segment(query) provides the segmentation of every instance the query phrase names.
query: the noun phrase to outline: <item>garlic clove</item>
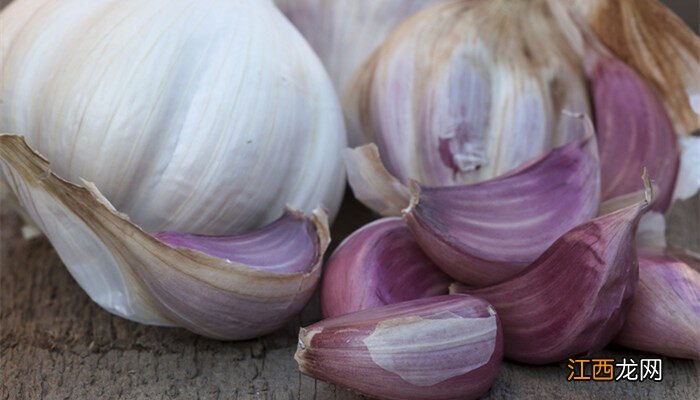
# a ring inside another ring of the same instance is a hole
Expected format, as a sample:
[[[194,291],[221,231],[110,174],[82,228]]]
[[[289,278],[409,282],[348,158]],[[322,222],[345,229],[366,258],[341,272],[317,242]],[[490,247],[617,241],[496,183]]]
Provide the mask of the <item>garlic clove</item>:
[[[358,126],[369,141],[376,143],[387,170],[405,185],[411,178],[427,186],[444,186],[474,183],[501,175],[548,150],[586,136],[582,129],[570,129],[571,120],[562,116],[561,110],[590,114],[585,79],[578,54],[561,32],[548,1],[475,0],[471,1],[450,1],[434,5],[419,12],[399,25],[363,66],[363,72],[356,75],[344,96],[343,103],[349,126]]]
[[[384,218],[371,223],[356,231],[342,242],[329,259],[324,268],[321,290],[321,305],[323,316],[327,318],[384,305],[421,298],[447,294],[451,279],[439,270],[417,245],[410,231],[401,218]]]
[[[597,213],[600,199],[599,168],[595,140],[591,134],[588,139],[577,141],[556,149],[505,176],[471,185],[436,188],[415,187],[411,203],[404,213],[404,218],[422,249],[446,273],[462,283],[479,287],[501,282],[519,273],[542,254],[554,241],[572,228],[594,217]]]
[[[700,129],[700,115],[694,112],[691,103],[692,99],[687,93],[700,93],[700,39],[682,20],[658,0],[569,0],[574,2],[586,15],[589,22],[599,38],[619,58],[636,70],[661,95],[678,134],[687,135]]]
[[[640,249],[638,253],[639,263],[639,281],[630,310],[627,314],[624,325],[616,337],[615,342],[624,346],[668,356],[700,360],[700,261],[676,255],[665,254],[661,249]]]
[[[0,165],[11,187],[22,205],[47,236],[73,276],[95,302],[107,310],[125,318],[148,324],[181,326],[199,334],[218,339],[235,340],[252,338],[277,330],[302,309],[312,294],[320,277],[322,258],[329,241],[327,217],[324,211],[316,211],[309,220],[297,212],[289,211],[278,221],[256,233],[232,238],[211,238],[173,233],[148,234],[115,209],[93,184],[85,181],[83,187],[65,181],[50,171],[48,162],[32,150],[20,136],[0,135]]]
[[[401,215],[401,211],[409,204],[410,196],[410,190],[388,171],[383,164],[377,147],[373,142],[353,149],[345,149],[343,154],[348,177],[348,181],[355,197],[369,208],[383,216],[396,216]]]
[[[663,212],[670,204],[678,172],[680,156],[676,137],[673,126],[662,103],[652,89],[629,67],[619,60],[599,50],[593,44],[586,54],[586,69],[591,81],[593,103],[596,111],[596,127],[602,172],[601,179],[603,200],[614,198],[637,190],[636,177],[639,171],[646,167],[658,188],[658,195],[655,199],[654,209]]]
[[[304,374],[340,385],[369,396],[385,399],[417,400],[438,399],[475,399],[488,391],[496,377],[502,358],[503,342],[498,317],[492,307],[483,300],[471,296],[455,295],[421,299],[384,306],[324,320],[300,330],[298,347],[295,358]]]
[[[684,252],[688,255],[700,259],[700,190],[695,195],[684,200],[676,200],[669,210],[666,215],[666,241],[668,246],[674,249]]]
[[[545,253],[519,275],[505,282],[481,289],[471,289],[455,283],[451,288],[451,292],[466,293],[485,299],[496,308],[504,330],[505,356],[511,359],[532,364],[542,364],[556,362],[578,354],[589,354],[603,348],[614,338],[624,322],[624,318],[632,300],[638,277],[637,259],[634,237],[637,224],[644,211],[648,208],[651,197],[649,189],[645,200],[582,224],[565,234],[547,249]]]

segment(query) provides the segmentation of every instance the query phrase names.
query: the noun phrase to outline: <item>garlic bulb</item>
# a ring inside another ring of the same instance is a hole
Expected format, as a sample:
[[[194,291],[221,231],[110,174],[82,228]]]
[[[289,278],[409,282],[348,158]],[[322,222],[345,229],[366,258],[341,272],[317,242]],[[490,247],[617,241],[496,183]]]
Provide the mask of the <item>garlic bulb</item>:
[[[265,334],[281,327],[305,305],[313,292],[320,277],[321,260],[330,240],[326,214],[320,210],[308,219],[297,211],[289,210],[277,221],[258,231],[237,237],[205,237],[166,232],[150,235],[128,220],[127,216],[118,212],[92,183],[86,182],[79,186],[66,182],[51,172],[48,162],[30,149],[20,136],[0,135],[0,167],[20,202],[49,239],[72,275],[94,301],[110,312],[135,321],[149,324],[182,326],[194,332],[217,339],[247,339]]]
[[[428,6],[446,0],[274,0],[280,9],[307,39],[322,61],[340,95],[346,92],[353,76],[362,70],[362,66],[373,50],[382,42],[395,26],[418,11]],[[358,146],[367,142],[354,118],[349,118],[348,123],[348,141],[351,146]]]
[[[342,164],[336,155],[346,144],[341,109],[325,72],[310,47],[270,1],[248,0],[164,1],[99,1],[69,0],[60,2],[17,0],[0,15],[2,79],[0,90],[0,131],[24,134],[29,144],[52,162],[52,171],[75,183],[80,177],[93,182],[115,207],[147,231],[172,230],[211,234],[238,233],[260,227],[278,218],[286,204],[308,211],[322,203],[334,215],[340,203],[344,186]]]
[[[700,97],[700,40],[684,22],[658,0],[568,0],[584,12],[591,26],[603,43],[611,49],[613,53],[633,68],[659,92],[674,123],[677,134],[686,135],[700,129],[700,116],[693,108],[693,97]]]
[[[276,4],[305,37],[324,63],[335,86],[341,94],[344,90],[348,81],[370,54],[400,22],[427,6],[445,0],[282,0],[275,0]]]
[[[345,145],[343,117],[331,83],[311,48],[270,1],[248,0],[164,1],[69,0],[60,2],[17,0],[0,14],[2,79],[0,83],[0,132],[11,131],[25,136],[0,135],[0,165],[6,184],[29,216],[46,235],[73,276],[93,300],[112,313],[143,323],[181,326],[200,334],[221,339],[245,339],[268,333],[285,324],[304,306],[320,278],[320,264],[329,239],[326,212],[318,210],[308,217],[301,216],[320,205],[336,212],[344,189],[343,166],[337,155]],[[285,211],[285,204],[302,211]]]
[[[360,126],[369,141],[375,142],[387,170],[405,184],[410,178],[429,186],[441,186],[479,182],[504,173],[549,149],[583,137],[584,131],[578,122],[563,115],[562,110],[590,115],[585,80],[578,55],[561,32],[549,2],[545,0],[477,0],[448,2],[429,7],[402,23],[374,53],[343,100],[350,125]],[[570,129],[569,124],[577,125],[580,129]]]

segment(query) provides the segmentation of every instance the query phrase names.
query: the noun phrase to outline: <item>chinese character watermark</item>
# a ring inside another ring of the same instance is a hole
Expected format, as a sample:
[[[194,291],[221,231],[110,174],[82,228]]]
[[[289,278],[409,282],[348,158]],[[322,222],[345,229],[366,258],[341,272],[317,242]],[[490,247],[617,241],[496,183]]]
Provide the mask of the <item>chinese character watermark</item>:
[[[570,358],[567,366],[570,371],[567,380],[570,381],[619,381],[623,380],[635,382],[649,380],[658,382],[662,380],[662,359],[642,359],[639,361],[632,359],[623,358],[621,362],[618,362],[614,359],[574,359]]]

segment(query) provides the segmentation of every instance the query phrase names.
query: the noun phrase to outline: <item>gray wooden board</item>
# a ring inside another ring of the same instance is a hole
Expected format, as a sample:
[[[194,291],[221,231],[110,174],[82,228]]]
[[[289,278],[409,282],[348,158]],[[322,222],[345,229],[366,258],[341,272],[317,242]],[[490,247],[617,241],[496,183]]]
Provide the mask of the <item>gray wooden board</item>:
[[[20,220],[4,202],[0,205],[0,399],[94,399],[99,398],[132,399],[317,399],[354,400],[362,397],[332,385],[301,375],[293,358],[298,327],[318,319],[318,300],[313,301],[296,321],[283,330],[256,340],[241,342],[220,342],[200,337],[182,329],[144,326],[111,315],[92,302],[73,280],[48,242],[43,238],[26,241],[20,237]],[[530,398],[616,399],[621,398],[692,399],[700,392],[700,365],[691,361],[663,357],[663,382],[567,382],[568,370],[565,363],[537,367],[505,362],[495,385],[487,399]],[[357,227],[372,219],[372,215],[347,195],[341,214],[333,229],[335,245]],[[638,359],[651,355],[619,349],[602,352],[595,356]]]

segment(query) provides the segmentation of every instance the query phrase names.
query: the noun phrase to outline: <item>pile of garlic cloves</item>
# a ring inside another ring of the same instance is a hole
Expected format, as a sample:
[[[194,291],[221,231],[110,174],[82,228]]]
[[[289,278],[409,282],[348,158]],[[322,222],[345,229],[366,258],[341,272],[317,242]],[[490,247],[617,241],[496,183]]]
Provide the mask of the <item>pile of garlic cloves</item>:
[[[0,176],[0,193],[49,239],[73,277],[95,302],[110,312],[141,323],[181,327],[218,340],[244,340],[274,332],[299,314],[319,285],[323,320],[300,330],[296,359],[302,372],[373,397],[388,399],[460,399],[480,397],[491,388],[504,358],[530,364],[547,364],[598,351],[611,343],[670,356],[700,359],[700,39],[656,0],[222,0],[84,1],[16,0],[0,14],[0,133]],[[380,217],[343,240],[329,255],[330,227],[338,210],[346,179],[355,197]]]
[[[302,372],[374,397],[392,399],[431,399],[476,398],[484,393],[483,381],[493,382],[501,357],[529,364],[553,363],[597,352],[612,343],[669,356],[700,359],[700,182],[698,111],[686,113],[700,80],[700,40],[657,2],[613,1],[609,2],[472,0],[446,1],[428,7],[398,25],[365,61],[345,88],[343,103],[348,126],[360,130],[366,144],[344,151],[349,183],[357,199],[383,217],[359,229],[340,244],[325,266],[321,286],[322,321],[301,330],[296,358]],[[653,3],[653,12],[675,23],[659,37],[638,45],[634,38],[606,37],[599,27],[614,18],[594,8],[619,7],[628,10],[618,23],[635,27],[624,34],[646,37],[658,29],[638,22],[650,18],[642,3]],[[443,302],[446,293],[486,302],[498,322],[492,334]],[[628,58],[626,54],[661,51],[671,43],[675,46],[667,69]],[[473,354],[490,354],[486,364],[465,356],[458,371],[444,349],[452,345],[455,358],[467,342]],[[457,338],[447,324],[460,322],[464,336]],[[657,88],[666,84],[683,86],[683,93]],[[502,335],[503,350],[485,343]],[[671,110],[680,101],[685,107]]]

